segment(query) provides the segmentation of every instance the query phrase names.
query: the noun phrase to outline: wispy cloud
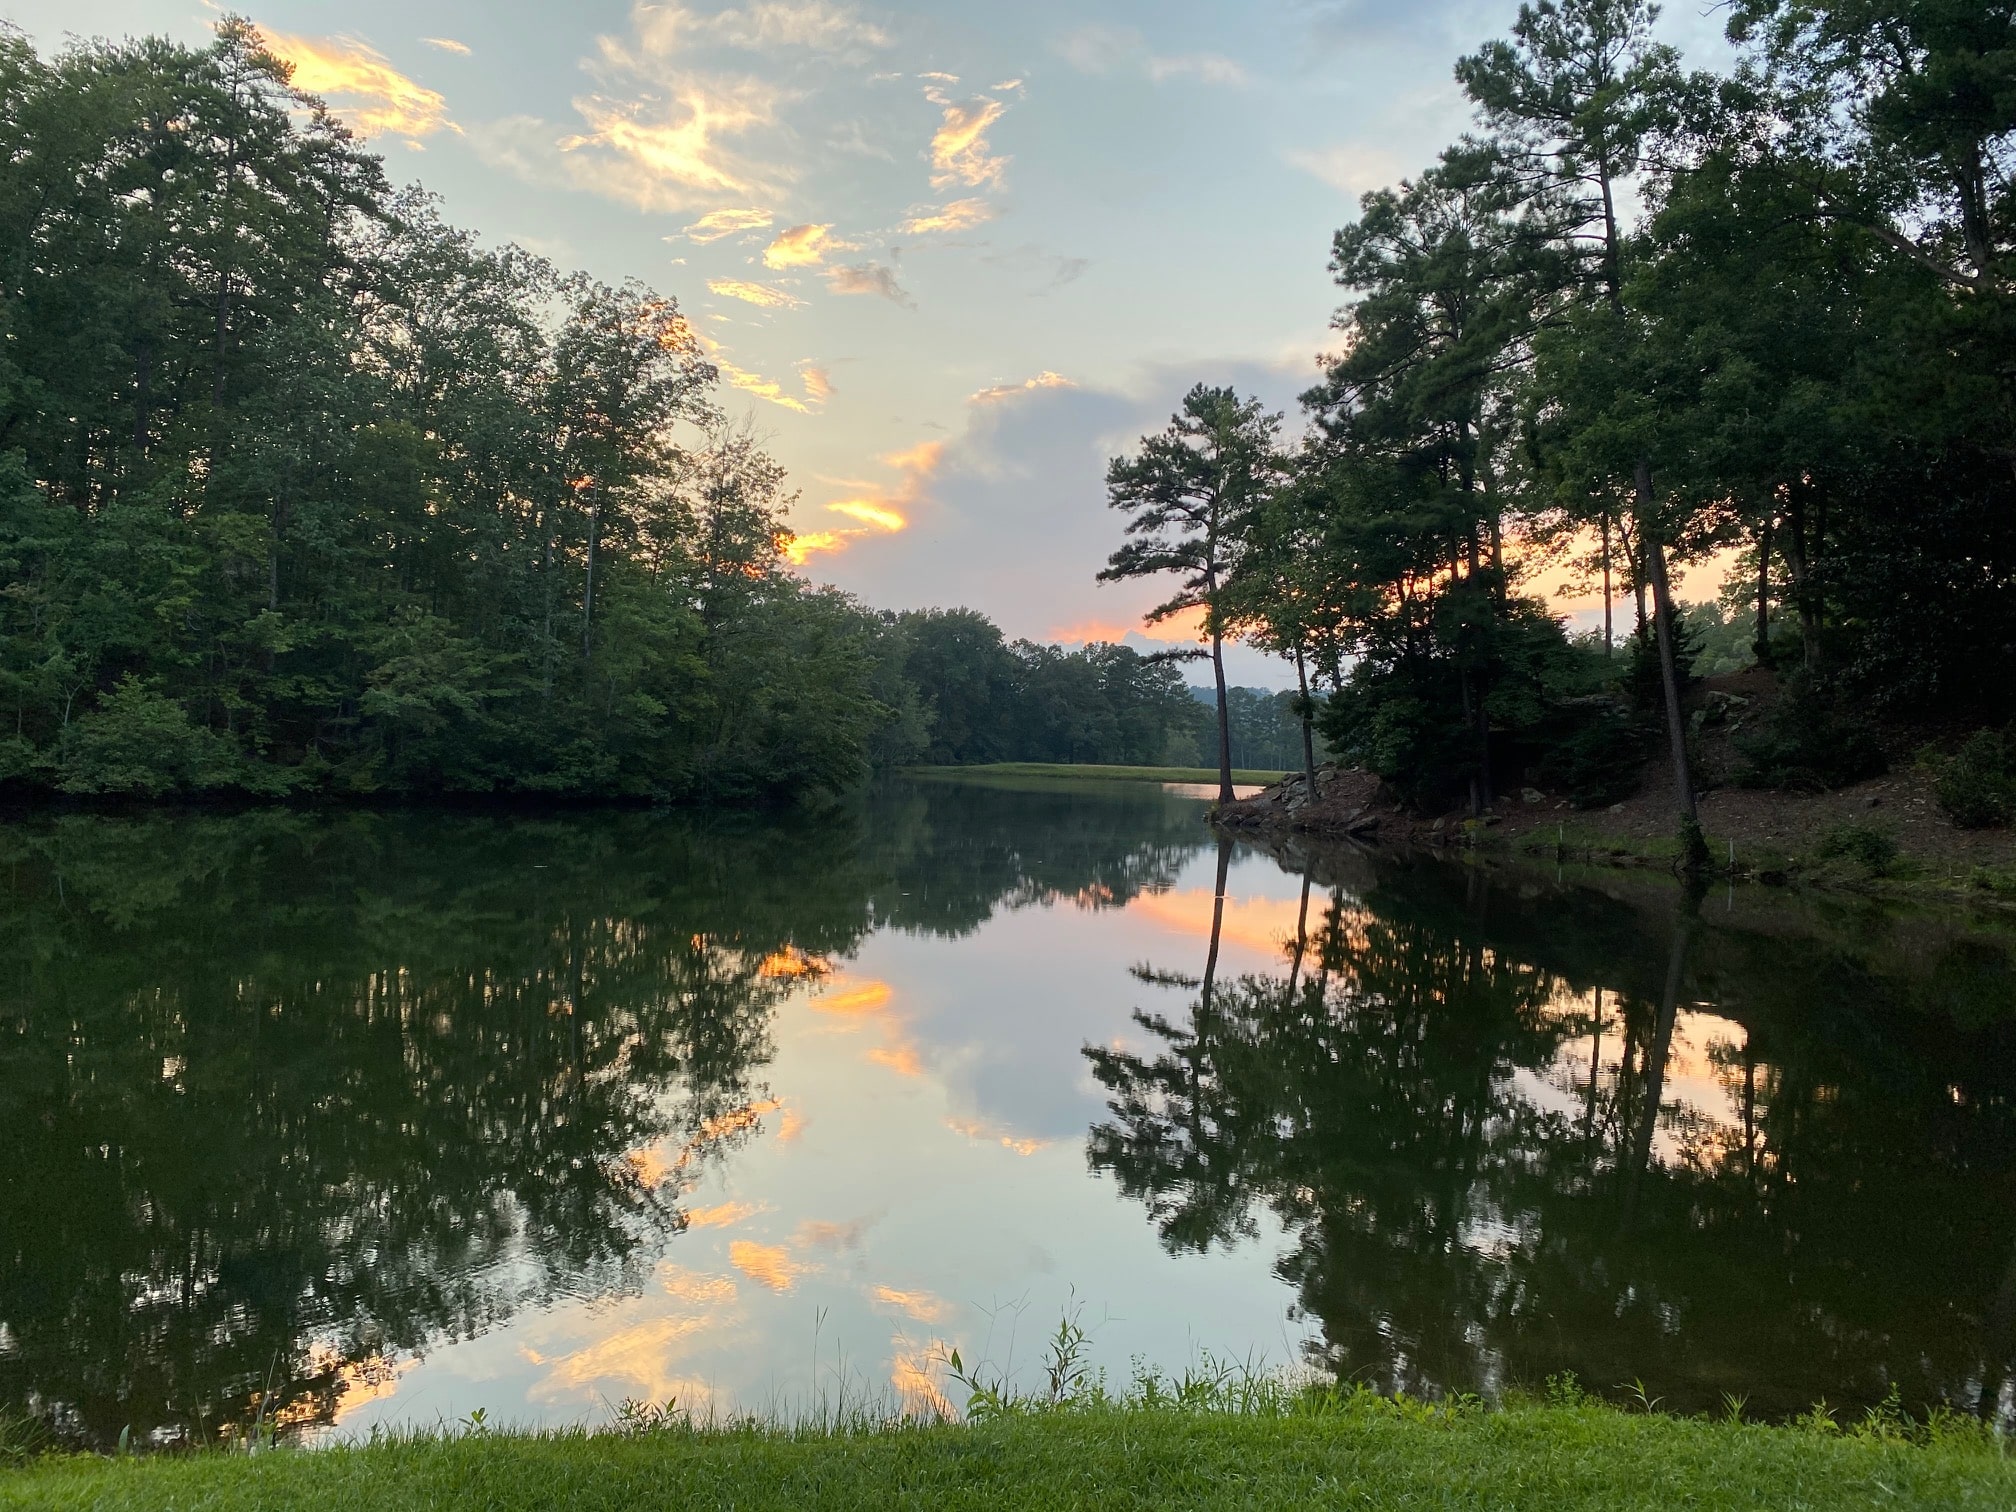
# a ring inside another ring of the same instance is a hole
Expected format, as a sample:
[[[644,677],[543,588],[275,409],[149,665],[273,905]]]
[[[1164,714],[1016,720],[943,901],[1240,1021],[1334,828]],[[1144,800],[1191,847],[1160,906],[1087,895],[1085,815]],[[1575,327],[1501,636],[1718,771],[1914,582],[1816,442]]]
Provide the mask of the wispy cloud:
[[[788,1250],[780,1246],[768,1246],[745,1240],[737,1240],[730,1245],[730,1263],[750,1279],[775,1292],[787,1292],[793,1289],[801,1276],[818,1268],[793,1261]]]
[[[956,102],[934,87],[926,90],[926,98],[941,108],[941,123],[931,140],[932,188],[942,190],[956,183],[971,187],[1000,186],[1009,158],[994,155],[986,134],[1007,110],[1006,102],[984,96]]]
[[[966,198],[953,201],[939,207],[923,206],[913,207],[908,217],[899,227],[900,234],[915,236],[936,233],[955,233],[967,230],[991,220],[997,215],[994,207],[981,198]]]
[[[1244,86],[1252,81],[1244,65],[1220,54],[1201,52],[1174,56],[1149,56],[1145,70],[1152,81],[1161,82],[1172,79],[1193,78],[1202,83],[1231,86]]]
[[[684,228],[683,235],[692,243],[704,245],[741,232],[764,229],[772,224],[774,218],[770,212],[752,208],[725,208],[710,212]]]
[[[1345,143],[1320,148],[1291,150],[1286,155],[1287,161],[1342,193],[1355,197],[1399,181],[1408,171],[1406,163],[1389,148],[1361,143]]]
[[[835,391],[828,370],[807,360],[797,364],[802,383],[809,398],[816,403],[824,403]]]
[[[633,26],[648,43],[668,53],[678,47],[709,43],[749,51],[768,52],[793,49],[840,55],[885,48],[892,42],[886,31],[861,17],[855,9],[823,0],[758,0],[746,6],[702,14],[676,4],[648,4],[640,0],[632,9]]]
[[[731,387],[797,413],[813,413],[808,405],[786,391],[780,383],[744,369],[716,355],[710,359],[723,378]]]
[[[563,138],[558,145],[571,164],[577,182],[647,210],[683,210],[730,196],[742,198],[768,194],[787,171],[743,158],[725,148],[722,140],[774,124],[778,92],[754,80],[724,82],[695,79],[681,82],[668,98],[589,96],[574,103],[587,129]]]
[[[452,38],[438,37],[424,37],[419,39],[426,45],[441,51],[463,56],[471,55],[472,50],[468,45]]]
[[[977,391],[969,396],[969,404],[985,404],[996,403],[1039,390],[1078,387],[1071,380],[1051,370],[1045,370],[1019,384],[997,385]]]
[[[417,145],[420,139],[442,130],[460,131],[448,115],[445,97],[396,70],[382,54],[358,39],[347,37],[312,38],[273,32],[260,33],[266,49],[290,64],[295,87],[323,98],[362,136],[393,135]]]
[[[763,264],[773,269],[816,266],[823,262],[829,252],[852,250],[854,244],[833,238],[831,224],[803,224],[785,229],[767,246],[763,254]]]
[[[900,475],[895,487],[830,501],[825,509],[860,523],[856,526],[799,534],[786,552],[795,564],[802,565],[813,556],[844,551],[860,539],[904,531],[943,459],[944,442],[929,441],[883,456],[880,461]],[[843,1016],[863,1016],[885,1017],[891,994],[882,983],[816,998],[809,1003],[816,1011]],[[894,1043],[886,1050],[869,1057],[908,1076],[921,1073],[921,1062],[906,1041],[892,1029],[889,1036]]]
[[[1213,85],[1244,86],[1252,81],[1245,66],[1221,54],[1207,52],[1167,55],[1153,53],[1142,33],[1134,28],[1092,24],[1076,28],[1058,39],[1053,48],[1071,67],[1082,73],[1099,76],[1137,68],[1154,82],[1187,79]]]
[[[892,268],[873,262],[838,266],[828,270],[826,276],[828,289],[839,295],[876,295],[907,308],[914,308],[914,301],[901,286]]]
[[[764,308],[799,308],[805,302],[785,291],[765,284],[731,279],[709,279],[707,285],[711,292]]]

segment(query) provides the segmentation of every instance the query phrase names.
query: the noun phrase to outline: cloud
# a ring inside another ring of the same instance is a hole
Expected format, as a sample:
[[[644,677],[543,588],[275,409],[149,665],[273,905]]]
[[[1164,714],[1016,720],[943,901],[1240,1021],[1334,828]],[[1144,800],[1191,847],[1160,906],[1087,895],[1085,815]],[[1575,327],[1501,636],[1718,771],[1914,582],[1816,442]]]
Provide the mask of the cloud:
[[[995,403],[1030,392],[1046,389],[1077,387],[1072,381],[1053,371],[1046,370],[1019,384],[998,385],[980,390],[969,396],[968,404]]]
[[[831,292],[843,295],[877,295],[907,308],[914,308],[914,301],[900,285],[892,268],[872,262],[855,265],[843,265],[827,270],[827,286]]]
[[[361,136],[394,135],[416,142],[441,130],[460,131],[448,117],[445,97],[398,72],[381,53],[355,38],[313,38],[261,31],[261,41],[267,50],[291,65],[294,87],[327,100]]]
[[[440,37],[424,37],[419,39],[426,45],[441,51],[463,56],[471,55],[472,49],[466,44],[450,38]]]
[[[780,1246],[768,1246],[745,1240],[737,1240],[730,1245],[729,1256],[732,1265],[750,1279],[775,1292],[787,1292],[793,1289],[800,1277],[817,1268],[794,1262],[786,1249]]]
[[[771,212],[750,208],[726,208],[711,211],[686,227],[682,234],[690,241],[696,244],[705,245],[740,232],[767,228],[774,222]]]
[[[922,206],[914,207],[899,228],[899,233],[912,236],[934,233],[955,233],[967,230],[995,218],[996,210],[982,198],[964,198],[939,207]]]
[[[1053,49],[1073,68],[1088,75],[1101,76],[1136,67],[1155,83],[1191,78],[1206,84],[1243,86],[1251,82],[1247,69],[1235,60],[1216,53],[1204,52],[1162,56],[1151,52],[1142,33],[1133,28],[1096,25],[1081,26],[1056,41]]]
[[[633,25],[650,46],[667,54],[686,46],[710,43],[741,50],[762,52],[795,49],[838,55],[885,48],[892,42],[888,34],[848,7],[821,0],[758,0],[746,6],[703,15],[679,6],[638,2],[632,9]]]
[[[763,197],[784,173],[725,150],[720,139],[774,124],[778,92],[756,81],[704,81],[697,78],[681,82],[669,98],[613,99],[599,94],[574,101],[586,129],[558,142],[577,183],[650,211],[690,209],[726,196]]]
[[[840,1223],[816,1220],[808,1220],[800,1224],[794,1235],[794,1241],[802,1247],[827,1249],[837,1251],[851,1251],[859,1248],[867,1232],[880,1219],[878,1214]]]
[[[933,1340],[921,1348],[909,1346],[903,1339],[892,1340],[891,1383],[906,1413],[949,1421],[957,1418],[957,1411],[936,1383],[933,1372],[949,1353],[949,1347],[943,1340]]]
[[[860,523],[857,528],[840,528],[797,535],[786,552],[793,564],[803,565],[811,556],[845,551],[859,539],[905,531],[944,455],[944,442],[927,440],[902,451],[887,454],[879,460],[900,475],[893,488],[830,501],[824,508]],[[884,984],[876,983],[837,995],[810,999],[810,1007],[827,1014],[878,1016],[886,1013],[891,993]],[[909,1055],[903,1069],[915,1065],[915,1055]]]
[[[826,369],[806,360],[796,364],[802,383],[808,396],[812,401],[822,403],[834,393],[834,386]]]
[[[972,187],[1000,185],[1009,158],[993,155],[986,134],[1008,109],[1004,101],[981,96],[965,102],[952,101],[936,88],[926,90],[926,97],[942,109],[941,123],[930,142],[932,188],[941,190],[957,183]]]
[[[766,308],[797,308],[803,306],[803,301],[785,291],[760,283],[730,279],[709,279],[706,285],[712,293]]]
[[[716,352],[710,355],[710,360],[731,387],[795,412],[808,414],[812,413],[809,406],[787,392],[781,384],[744,369],[726,360]]]
[[[831,238],[831,224],[803,224],[782,230],[763,252],[763,263],[774,270],[819,265],[830,251],[852,250],[853,244]]]
[[[750,1204],[733,1201],[709,1207],[689,1209],[685,1215],[689,1228],[727,1227],[741,1223],[748,1218],[762,1213],[766,1209]]]
[[[943,1120],[947,1128],[970,1139],[997,1144],[1022,1157],[1032,1156],[1050,1145],[1052,1141],[1047,1139],[1019,1137],[977,1120],[962,1120],[948,1117]]]
[[[1409,171],[1407,166],[1391,149],[1362,143],[1348,143],[1313,149],[1293,149],[1286,154],[1286,161],[1339,191],[1355,198],[1371,191],[1398,183]]]
[[[895,1309],[918,1321],[930,1323],[941,1321],[949,1311],[949,1305],[929,1292],[904,1290],[884,1285],[871,1287],[869,1294],[876,1302]]]
[[[960,76],[950,73],[934,71],[919,72],[917,78],[931,80],[946,84],[955,86],[960,83]],[[893,75],[889,77],[900,77],[900,75]]]
[[[1157,83],[1172,79],[1193,78],[1203,83],[1232,86],[1245,86],[1251,82],[1249,72],[1235,60],[1213,53],[1197,53],[1175,56],[1151,56],[1146,63],[1147,76]]]

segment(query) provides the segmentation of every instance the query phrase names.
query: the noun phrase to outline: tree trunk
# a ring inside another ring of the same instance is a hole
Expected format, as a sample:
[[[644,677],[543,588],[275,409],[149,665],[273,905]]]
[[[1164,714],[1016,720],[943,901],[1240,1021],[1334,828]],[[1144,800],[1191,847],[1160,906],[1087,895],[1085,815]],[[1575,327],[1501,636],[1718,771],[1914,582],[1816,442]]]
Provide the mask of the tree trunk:
[[[1212,927],[1201,989],[1201,1007],[1208,1014],[1213,1004],[1230,862],[1233,847],[1230,837],[1220,834],[1218,846]]]
[[[1677,804],[1683,831],[1698,831],[1698,815],[1686,748],[1686,736],[1676,646],[1677,629],[1663,542],[1650,518],[1653,506],[1650,460],[1641,456],[1636,467],[1636,487],[1640,512],[1638,534],[1654,597],[1654,623]],[[1692,835],[1683,835],[1683,843],[1692,852]],[[1698,866],[1699,858],[1689,854],[1688,862]]]
[[[1639,1186],[1650,1165],[1665,1075],[1677,1018],[1677,1005],[1693,922],[1684,911],[1677,920],[1669,958],[1669,968],[1651,1043],[1647,1049],[1644,1065],[1642,1106],[1627,1178],[1625,1201],[1625,1221],[1628,1228],[1634,1215]]]
[[[1223,804],[1231,804],[1235,798],[1232,777],[1232,764],[1229,725],[1229,701],[1222,656],[1222,637],[1214,622],[1211,633],[1212,656],[1217,702],[1220,785],[1218,801]]]
[[[1768,509],[1761,518],[1759,532],[1755,638],[1753,644],[1753,652],[1758,666],[1769,669],[1772,665],[1773,659],[1770,643],[1769,610],[1770,564],[1773,517]]]
[[[1299,644],[1295,647],[1295,659],[1300,697],[1300,715],[1305,775],[1308,781],[1311,799],[1316,795],[1315,775],[1316,769],[1313,739],[1313,708],[1311,704],[1303,650]]]
[[[601,486],[599,480],[591,489],[582,626],[582,657],[584,664],[590,659],[595,577],[599,544],[599,500]]]
[[[1611,522],[1607,508],[1601,518],[1602,567],[1604,616],[1604,644],[1606,658],[1614,653],[1614,640]]]

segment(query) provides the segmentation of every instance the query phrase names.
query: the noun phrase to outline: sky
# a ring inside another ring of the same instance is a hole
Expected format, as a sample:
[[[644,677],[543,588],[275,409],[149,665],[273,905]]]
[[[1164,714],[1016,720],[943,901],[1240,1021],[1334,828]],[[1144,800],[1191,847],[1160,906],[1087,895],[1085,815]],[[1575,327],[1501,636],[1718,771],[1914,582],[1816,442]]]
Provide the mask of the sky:
[[[753,416],[802,494],[791,515],[804,571],[887,608],[973,606],[1014,636],[1070,643],[1123,638],[1145,650],[1192,638],[1183,625],[1143,626],[1167,585],[1095,583],[1125,523],[1105,502],[1106,461],[1161,426],[1193,383],[1232,384],[1285,414],[1291,432],[1342,295],[1326,273],[1331,234],[1355,214],[1357,196],[1427,166],[1470,122],[1452,62],[1510,25],[1512,0],[1159,0],[1155,3],[846,4],[843,0],[533,1],[529,0],[247,0],[243,8],[297,73],[384,156],[393,181],[424,183],[453,222],[612,282],[634,277],[678,299],[719,367],[728,411]],[[159,34],[198,43],[221,12],[200,0],[10,0],[4,13],[47,50],[75,37]],[[1686,5],[1660,25],[1698,63],[1719,50],[1717,15]],[[1232,661],[1235,680],[1279,686],[1293,680],[1282,665],[1247,651]]]

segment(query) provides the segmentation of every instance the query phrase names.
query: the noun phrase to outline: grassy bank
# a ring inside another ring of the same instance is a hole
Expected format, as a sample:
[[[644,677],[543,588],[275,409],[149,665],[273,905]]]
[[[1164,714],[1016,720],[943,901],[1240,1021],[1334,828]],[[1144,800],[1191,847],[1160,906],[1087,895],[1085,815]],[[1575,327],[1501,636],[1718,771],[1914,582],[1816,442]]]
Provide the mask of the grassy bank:
[[[1033,763],[999,763],[967,766],[930,766],[905,769],[909,775],[964,777],[1045,778],[1090,779],[1215,785],[1219,779],[1217,768],[1170,767]],[[1280,781],[1285,773],[1271,769],[1234,769],[1233,780],[1239,786],[1264,786]]]
[[[1516,1509],[1821,1508],[2006,1508],[2016,1503],[2016,1466],[1979,1430],[1849,1433],[1686,1420],[1588,1405],[1449,1411],[1374,1400],[1335,1411],[1247,1415],[1117,1407],[1007,1416],[973,1425],[897,1426],[856,1433],[665,1429],[629,1434],[460,1435],[316,1450],[143,1459],[59,1458],[0,1473],[0,1506],[60,1509],[326,1509],[330,1507],[536,1509],[727,1508],[1408,1507]]]

